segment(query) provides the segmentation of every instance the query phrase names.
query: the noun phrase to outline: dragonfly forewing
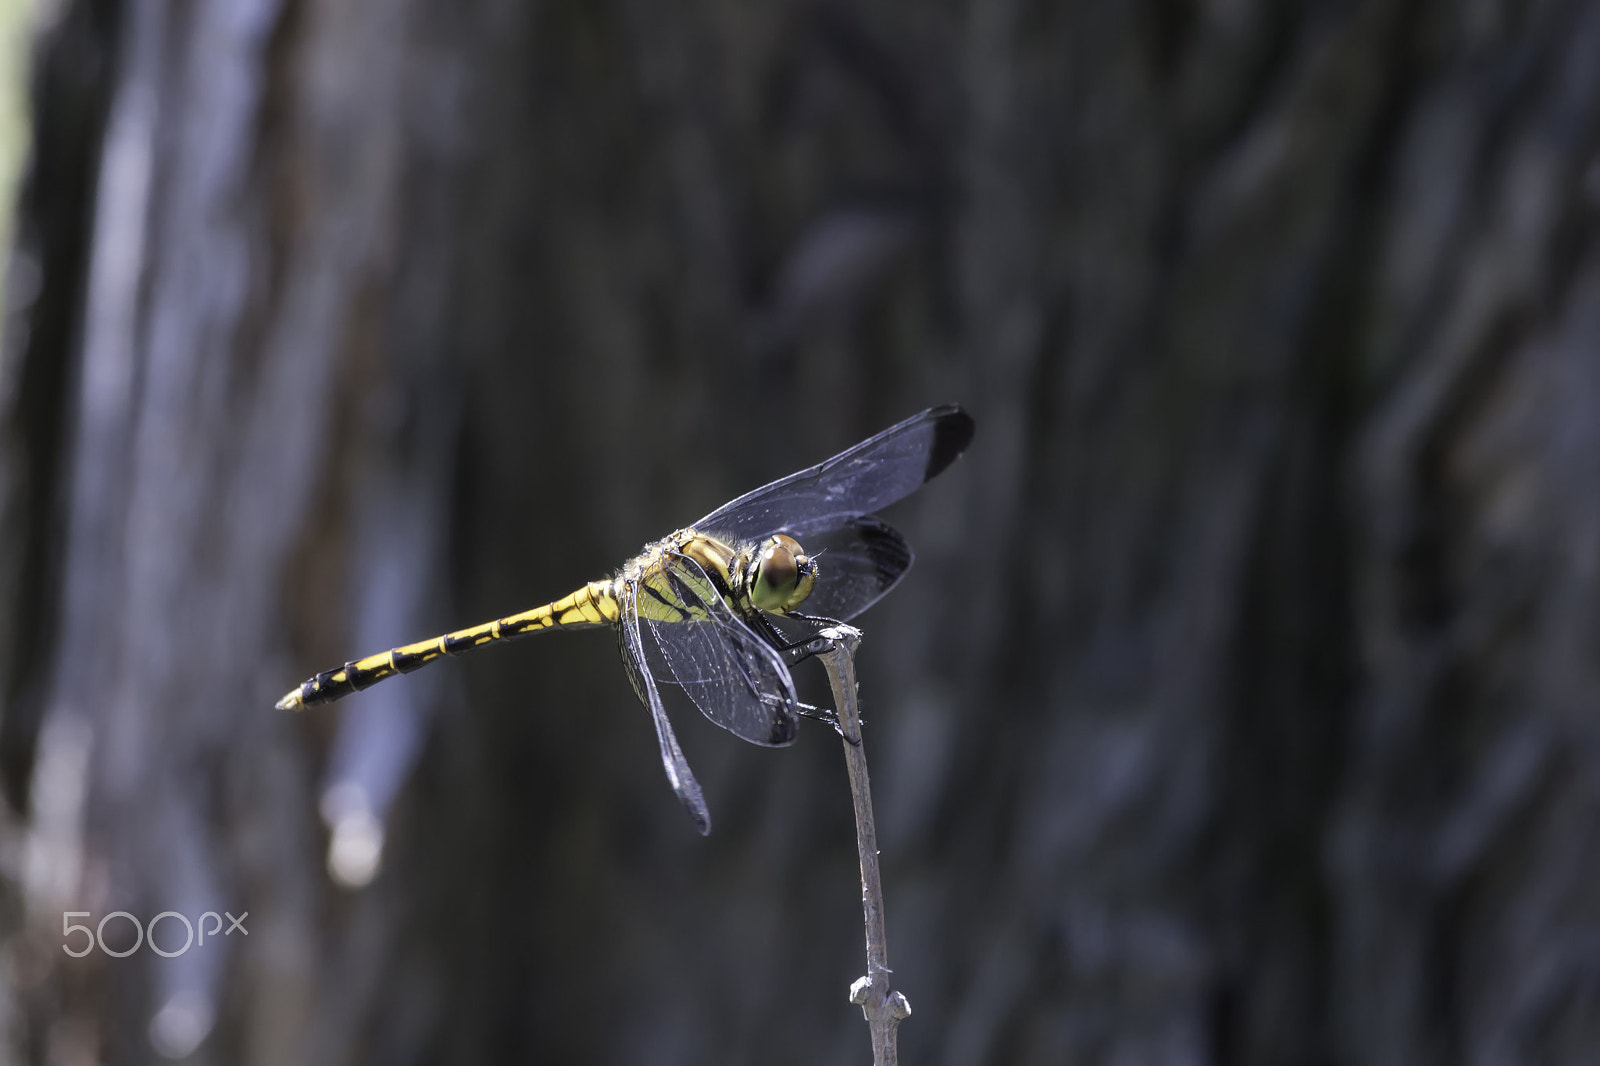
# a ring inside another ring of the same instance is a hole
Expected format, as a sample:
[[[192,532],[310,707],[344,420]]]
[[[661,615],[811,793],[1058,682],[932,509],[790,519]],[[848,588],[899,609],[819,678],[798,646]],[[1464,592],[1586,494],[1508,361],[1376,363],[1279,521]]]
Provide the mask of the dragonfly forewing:
[[[780,479],[737,498],[694,524],[694,528],[742,540],[756,539],[785,530],[805,543],[805,534],[829,528],[855,516],[873,513],[903,498],[948,467],[968,447],[974,432],[973,419],[954,404],[928,409],[815,466]]]

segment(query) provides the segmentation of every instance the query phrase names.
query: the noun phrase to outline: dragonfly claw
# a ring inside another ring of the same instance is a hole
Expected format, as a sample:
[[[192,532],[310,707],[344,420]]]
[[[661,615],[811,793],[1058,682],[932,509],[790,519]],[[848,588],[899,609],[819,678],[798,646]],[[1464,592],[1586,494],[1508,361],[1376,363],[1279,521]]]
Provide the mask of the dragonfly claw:
[[[827,652],[832,647],[834,642],[829,638],[817,636],[788,645],[780,649],[781,654],[785,657],[786,663],[791,668],[808,659]]]
[[[845,625],[843,621],[822,616],[812,615],[791,611],[786,616],[815,626],[819,628],[828,628]]]
[[[771,695],[763,694],[761,698],[765,702],[772,705],[784,704],[796,714],[801,717],[826,723],[838,731],[840,727],[837,714],[832,710],[818,707],[798,701],[783,700]]]

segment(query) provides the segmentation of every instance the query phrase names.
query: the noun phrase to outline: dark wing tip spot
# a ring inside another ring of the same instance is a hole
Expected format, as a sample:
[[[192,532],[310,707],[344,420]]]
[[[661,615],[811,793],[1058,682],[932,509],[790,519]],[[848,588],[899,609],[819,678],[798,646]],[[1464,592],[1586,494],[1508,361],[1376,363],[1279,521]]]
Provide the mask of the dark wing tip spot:
[[[929,453],[924,480],[930,480],[947,468],[971,443],[975,430],[975,422],[959,405],[949,404],[932,410],[937,418],[933,428],[934,438]]]

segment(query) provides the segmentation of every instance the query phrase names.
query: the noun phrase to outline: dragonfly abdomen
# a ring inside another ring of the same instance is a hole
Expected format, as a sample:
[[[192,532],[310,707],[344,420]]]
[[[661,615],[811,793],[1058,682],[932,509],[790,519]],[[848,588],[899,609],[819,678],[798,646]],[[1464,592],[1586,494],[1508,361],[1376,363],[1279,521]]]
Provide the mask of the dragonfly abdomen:
[[[504,639],[548,628],[577,628],[615,623],[620,616],[620,608],[614,592],[614,580],[590,582],[570,595],[538,608],[489,623],[476,629],[493,630],[488,640]],[[462,634],[472,634],[475,630],[464,630]]]
[[[562,599],[528,611],[426,640],[398,647],[319,673],[278,701],[279,709],[296,709],[309,704],[333,701],[399,674],[411,672],[445,655],[455,655],[473,648],[550,628],[578,628],[614,624],[621,615],[613,581],[593,581]]]

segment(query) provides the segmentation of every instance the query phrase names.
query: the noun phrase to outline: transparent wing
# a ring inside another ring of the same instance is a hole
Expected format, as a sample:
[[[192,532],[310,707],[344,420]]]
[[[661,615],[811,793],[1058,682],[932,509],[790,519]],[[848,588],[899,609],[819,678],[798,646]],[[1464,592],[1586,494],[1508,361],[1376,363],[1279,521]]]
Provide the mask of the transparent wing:
[[[666,572],[676,599],[704,617],[669,621],[645,619],[666,664],[678,683],[709,720],[753,744],[784,747],[797,736],[796,692],[788,668],[768,640],[742,621],[718,595],[703,596],[699,590],[714,587],[699,564],[684,555],[673,555]]]
[[[623,660],[635,691],[651,713],[657,734],[664,768],[670,785],[702,835],[710,834],[711,820],[701,789],[686,761],[665,712],[662,699],[646,659],[635,600],[635,589],[629,587],[624,590],[618,629]]]
[[[909,568],[914,558],[911,548],[897,531],[872,516],[858,516],[840,525],[807,534],[803,546],[817,561],[819,575],[811,593],[798,609],[805,614],[846,621],[861,613],[894,587]]]
[[[788,531],[805,545],[804,534],[837,526],[850,517],[872,513],[902,498],[945,469],[971,443],[974,421],[959,406],[951,404],[926,410],[813,467],[788,476],[739,497],[693,524],[693,528],[742,541],[756,541],[776,532]]]

